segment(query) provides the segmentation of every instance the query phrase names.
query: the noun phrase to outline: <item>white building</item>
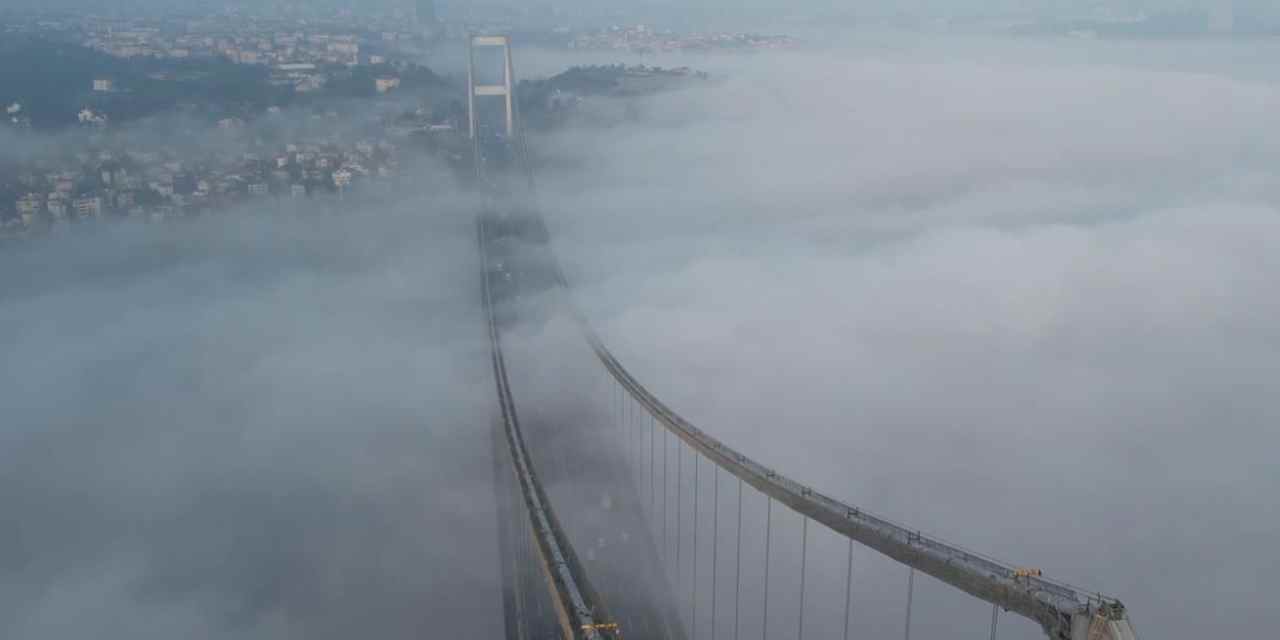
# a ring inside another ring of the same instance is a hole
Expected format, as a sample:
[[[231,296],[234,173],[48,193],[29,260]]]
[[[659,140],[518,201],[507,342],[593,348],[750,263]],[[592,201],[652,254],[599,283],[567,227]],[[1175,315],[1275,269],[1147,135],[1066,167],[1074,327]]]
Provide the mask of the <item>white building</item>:
[[[86,107],[78,113],[78,119],[81,124],[94,125],[102,126],[107,122],[107,116],[104,114],[99,114]]]
[[[378,93],[386,93],[392,89],[399,87],[401,82],[399,77],[380,77],[375,79],[375,88]]]
[[[100,197],[86,197],[76,199],[72,201],[72,208],[76,213],[78,217],[96,217],[100,215],[102,211],[102,202]]]
[[[106,78],[97,78],[93,80],[93,91],[98,92],[111,92],[113,89],[113,80]]]
[[[49,200],[47,203],[47,209],[52,216],[56,219],[62,219],[66,217],[67,211],[67,207],[64,200]]]
[[[294,87],[296,93],[306,93],[316,91],[324,87],[326,83],[326,78],[322,75],[315,75],[305,77],[297,81]]]
[[[16,209],[24,224],[29,226],[34,218],[42,208],[43,203],[41,198],[38,194],[30,193],[16,201]]]

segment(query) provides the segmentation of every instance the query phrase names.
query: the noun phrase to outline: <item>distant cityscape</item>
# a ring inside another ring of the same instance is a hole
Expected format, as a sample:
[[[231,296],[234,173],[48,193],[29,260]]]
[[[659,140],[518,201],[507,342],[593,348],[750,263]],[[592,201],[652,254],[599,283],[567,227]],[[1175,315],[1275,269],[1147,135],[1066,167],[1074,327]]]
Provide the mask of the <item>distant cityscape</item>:
[[[431,45],[445,41],[459,41],[471,32],[502,32],[537,45],[577,49],[684,50],[735,50],[792,46],[798,42],[789,36],[738,32],[680,32],[639,24],[584,28],[565,25],[537,28],[515,24],[504,12],[486,19],[469,15],[467,21],[440,21],[431,0],[419,0],[411,7],[386,13],[366,13],[340,10],[330,13],[307,13],[296,15],[263,14],[231,11],[201,16],[129,17],[70,14],[0,14],[0,26],[6,34],[42,34],[59,37],[120,58],[146,57],[179,60],[216,57],[243,64],[292,67],[280,75],[302,80],[301,65],[379,65],[395,59],[420,55]]]
[[[649,53],[683,51],[757,50],[789,49],[798,46],[798,40],[784,35],[768,35],[745,33],[709,33],[679,34],[668,30],[658,31],[645,25],[636,25],[627,27],[615,26],[600,30],[573,35],[566,45],[571,48],[586,50],[624,50],[632,52]]]
[[[294,200],[322,195],[340,195],[348,189],[380,185],[385,189],[393,186],[412,132],[452,132],[452,124],[433,124],[425,114],[411,113],[383,122],[376,129],[340,134],[320,133],[338,114],[321,115],[294,138],[271,134],[269,123],[250,128],[239,120],[223,120],[207,145],[169,144],[159,137],[129,136],[94,136],[66,154],[24,163],[11,178],[6,176],[5,190],[16,197],[11,206],[0,205],[4,220],[1,235],[13,236],[54,231],[69,223],[111,216],[149,221],[200,214],[259,199]]]
[[[152,222],[199,215],[255,201],[281,208],[319,197],[341,198],[348,192],[374,193],[394,189],[406,166],[432,156],[436,172],[466,165],[470,147],[462,130],[466,104],[460,79],[444,77],[415,62],[431,46],[458,46],[473,26],[439,22],[432,2],[425,0],[387,22],[375,15],[363,21],[342,15],[301,19],[236,13],[159,18],[34,15],[4,22],[5,42],[0,44],[0,65],[16,82],[0,88],[4,128],[17,138],[6,155],[0,155],[0,239],[25,238],[55,232],[77,222],[116,218]],[[557,77],[524,83],[521,100],[533,127],[564,125],[590,96],[642,94],[706,77],[691,70],[617,66],[574,69]],[[731,34],[677,36],[638,26],[572,34],[550,31],[565,47],[642,50],[774,48],[794,42],[786,37]],[[30,136],[57,131],[64,142],[47,151]]]
[[[19,141],[0,160],[0,240],[41,235],[76,221],[113,217],[154,221],[199,214],[257,200],[292,201],[390,187],[413,158],[433,155],[444,167],[465,165],[468,146],[461,132],[466,104],[460,82],[420,64],[475,32],[508,32],[518,44],[571,51],[734,53],[798,48],[802,41],[790,35],[708,30],[684,32],[638,23],[585,24],[572,20],[570,11],[551,5],[451,4],[441,13],[433,0],[411,0],[368,11],[304,8],[292,3],[269,2],[248,9],[232,7],[211,13],[132,16],[104,9],[100,15],[0,10],[0,68],[11,81],[0,85],[0,128]],[[979,17],[940,19],[922,26],[901,12],[863,18],[866,23],[947,29],[973,27],[1006,33],[1082,37],[1280,33],[1280,13],[1225,1],[1208,10],[1118,10],[1103,6],[1077,14],[1048,16],[1009,12]],[[593,97],[634,95],[706,78],[693,70],[614,66],[579,69],[522,87],[521,100],[531,124],[557,127],[577,116]],[[21,142],[43,131],[67,136],[55,154]],[[128,124],[164,120],[169,136]]]

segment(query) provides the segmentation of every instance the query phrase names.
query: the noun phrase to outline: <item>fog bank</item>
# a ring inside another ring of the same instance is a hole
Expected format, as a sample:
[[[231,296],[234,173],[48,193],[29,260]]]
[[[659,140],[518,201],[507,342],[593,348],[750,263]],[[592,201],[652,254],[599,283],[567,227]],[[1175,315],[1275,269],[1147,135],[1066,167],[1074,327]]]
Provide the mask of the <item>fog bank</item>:
[[[724,84],[649,100],[633,125],[563,134],[538,144],[567,171],[541,175],[544,198],[579,299],[628,367],[687,418],[763,462],[833,495],[988,553],[1122,598],[1144,637],[1260,636],[1278,624],[1267,577],[1279,567],[1280,514],[1274,506],[1280,478],[1270,458],[1277,445],[1280,304],[1274,294],[1280,279],[1280,140],[1275,127],[1280,85],[1248,68],[1267,44],[1152,46],[969,40],[848,50],[840,54],[757,57],[723,70]],[[944,594],[917,597],[918,612],[941,632],[950,627],[937,615]],[[552,322],[539,339],[554,342],[564,330]]]
[[[368,210],[355,200],[344,217],[313,212],[294,217],[242,211],[160,225],[121,222],[8,248],[0,257],[0,424],[0,501],[6,513],[0,546],[0,637],[26,639],[94,636],[144,638],[403,638],[476,633],[493,638],[502,632],[491,451],[492,390],[476,294],[478,280],[469,203],[437,198],[409,198],[391,210]]]

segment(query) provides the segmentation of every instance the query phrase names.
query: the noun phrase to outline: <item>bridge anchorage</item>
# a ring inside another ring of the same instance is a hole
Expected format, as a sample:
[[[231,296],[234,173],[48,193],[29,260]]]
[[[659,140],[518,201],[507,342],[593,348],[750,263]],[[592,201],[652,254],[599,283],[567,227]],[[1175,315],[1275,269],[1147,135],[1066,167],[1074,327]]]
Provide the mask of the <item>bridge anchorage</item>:
[[[533,180],[514,81],[510,39],[480,34],[469,39],[468,102],[477,177],[491,199],[477,223],[483,297],[501,417],[495,427],[495,452],[507,636],[514,639],[561,637],[568,639],[774,637],[852,637],[854,548],[870,549],[907,569],[902,633],[911,640],[917,572],[991,606],[989,638],[997,638],[1001,609],[1034,622],[1050,640],[1137,640],[1126,609],[1117,599],[1048,578],[1041,571],[1000,561],[843,502],[797,482],[751,458],[688,422],[649,390],[621,364],[571,301],[571,287],[556,259],[551,235],[532,201],[532,191],[497,193],[499,155],[515,160],[505,169]],[[536,415],[527,425],[521,423],[503,344],[503,326],[519,312],[521,295],[534,292],[549,293],[575,318],[585,347],[597,366],[589,390],[604,404],[585,426],[553,422]],[[502,52],[502,85],[479,83],[476,50],[495,47]],[[844,556],[837,563],[811,557],[811,522],[841,543]],[[479,99],[502,98],[502,135],[487,140]],[[779,545],[774,523],[788,511],[798,517],[801,531],[798,550]],[[798,557],[795,595],[780,593],[775,565]],[[809,587],[834,567],[844,569],[840,586],[815,590]],[[816,607],[807,599],[843,590],[839,606]],[[783,612],[777,596],[796,609]]]

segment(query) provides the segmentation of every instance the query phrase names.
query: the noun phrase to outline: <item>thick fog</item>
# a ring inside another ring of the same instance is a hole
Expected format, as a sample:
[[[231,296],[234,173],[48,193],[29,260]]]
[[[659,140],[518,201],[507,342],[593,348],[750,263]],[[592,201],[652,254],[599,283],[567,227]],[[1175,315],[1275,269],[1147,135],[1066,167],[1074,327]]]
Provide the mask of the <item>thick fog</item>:
[[[389,207],[349,201],[347,210],[241,211],[151,226],[122,222],[9,247],[0,255],[0,494],[0,636],[7,638],[395,638],[502,634],[490,426],[495,416],[480,313],[471,205],[454,197],[416,193]]]
[[[1280,241],[1280,81],[1272,43],[1136,43],[917,38],[895,34],[822,53],[646,58],[645,63],[692,64],[713,73],[707,86],[646,98],[631,110],[595,98],[582,105],[593,125],[532,137],[541,201],[580,305],[627,366],[667,403],[707,431],[774,468],[837,497],[982,552],[1122,599],[1143,637],[1264,636],[1279,623],[1268,578],[1280,567],[1277,450]],[[268,213],[260,208],[153,226],[121,222],[5,248],[0,263],[0,636],[170,638],[495,637],[503,633],[490,429],[496,413],[483,327],[471,202],[455,194],[436,168],[408,194]],[[551,445],[568,430],[607,427],[609,389],[557,299],[524,299],[524,322],[508,327],[514,390],[552,496],[588,496],[554,504],[570,525],[600,517],[595,486],[566,486],[581,465]],[[901,634],[905,571],[866,550],[855,552],[854,627],[859,638]],[[843,592],[843,541],[809,528],[811,637],[836,637]],[[973,600],[918,576],[915,637],[979,636],[990,612]],[[799,521],[775,504],[772,637],[790,637],[795,625]],[[759,633],[764,502],[747,496],[742,628]],[[576,60],[518,50],[516,68],[542,75]],[[18,158],[68,139],[6,138]],[[1026,622],[1002,624],[1000,638],[1038,637]],[[569,532],[588,564],[597,560],[580,528]],[[734,513],[730,493],[714,503],[723,519]],[[732,571],[719,555],[720,597]],[[705,527],[699,579],[708,579]]]
[[[1062,44],[944,40],[858,46],[830,55],[757,56],[741,63],[710,59],[720,83],[646,101],[637,120],[543,137],[533,143],[557,169],[540,174],[541,198],[580,303],[627,366],[687,419],[765,463],[842,499],[991,555],[1122,598],[1143,637],[1263,636],[1279,625],[1271,577],[1280,569],[1277,437],[1280,244],[1280,82],[1252,64],[1274,53],[1270,44]],[[861,621],[879,633],[901,633],[904,574],[885,566],[860,580]],[[916,600],[920,637],[946,637],[949,628],[984,634],[984,609],[952,602],[949,591],[928,581]],[[564,317],[527,330],[528,349],[558,352],[576,336]],[[842,546],[821,562],[843,569]]]

